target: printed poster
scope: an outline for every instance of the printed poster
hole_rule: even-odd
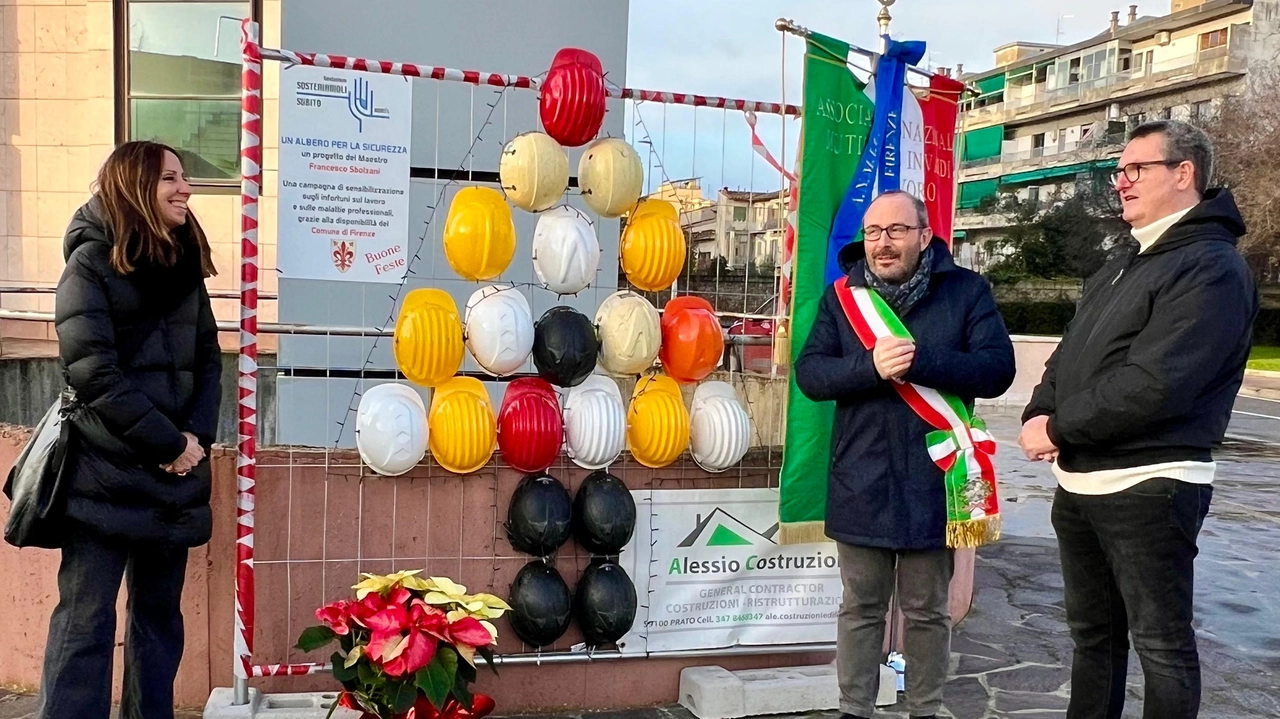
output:
[[[778,493],[776,489],[717,489],[713,490],[633,490],[637,508],[636,530],[619,560],[636,585],[639,609],[631,632],[619,642],[620,652],[635,653],[719,648],[735,646],[834,642],[842,590],[835,544],[829,543],[778,545]]]
[[[279,156],[278,269],[282,278],[390,283],[402,282],[410,258],[408,229],[412,83],[404,77],[295,65],[281,71]]]

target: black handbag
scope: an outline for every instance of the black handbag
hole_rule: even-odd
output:
[[[15,547],[59,548],[64,534],[61,522],[66,493],[66,485],[70,480],[65,471],[66,459],[71,443],[71,423],[68,416],[75,407],[72,391],[65,388],[35,428],[30,439],[9,473],[3,492],[12,502],[4,529],[4,540]]]

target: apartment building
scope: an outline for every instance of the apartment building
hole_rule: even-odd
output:
[[[698,177],[665,182],[647,198],[670,201],[680,214],[681,223],[689,240],[694,262],[708,267],[722,257],[729,269],[738,269],[752,263],[755,269],[777,267],[783,236],[788,197],[785,191],[760,192],[720,189],[713,201],[705,197]]]

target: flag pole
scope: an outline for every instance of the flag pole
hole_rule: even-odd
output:
[[[877,19],[880,31],[880,52],[882,55],[888,52],[889,34],[889,26],[892,18],[889,12],[889,8],[897,0],[878,0],[881,6]]]

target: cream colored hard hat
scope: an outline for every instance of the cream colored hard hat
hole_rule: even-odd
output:
[[[596,313],[595,320],[601,344],[600,363],[608,372],[617,375],[637,375],[652,366],[658,354],[662,335],[659,315],[656,309],[647,299],[631,291],[621,291],[611,295],[604,300]]]
[[[638,154],[626,141],[618,138],[602,138],[591,143],[584,151],[579,161],[578,180],[584,199],[591,208],[601,216],[611,218],[619,217],[633,207],[640,198],[644,180],[642,163]]]
[[[504,148],[500,159],[499,172],[501,185],[508,198],[516,207],[531,212],[540,212],[553,206],[563,195],[569,184],[569,166],[566,151],[552,138],[543,132],[527,132],[516,136]]]

